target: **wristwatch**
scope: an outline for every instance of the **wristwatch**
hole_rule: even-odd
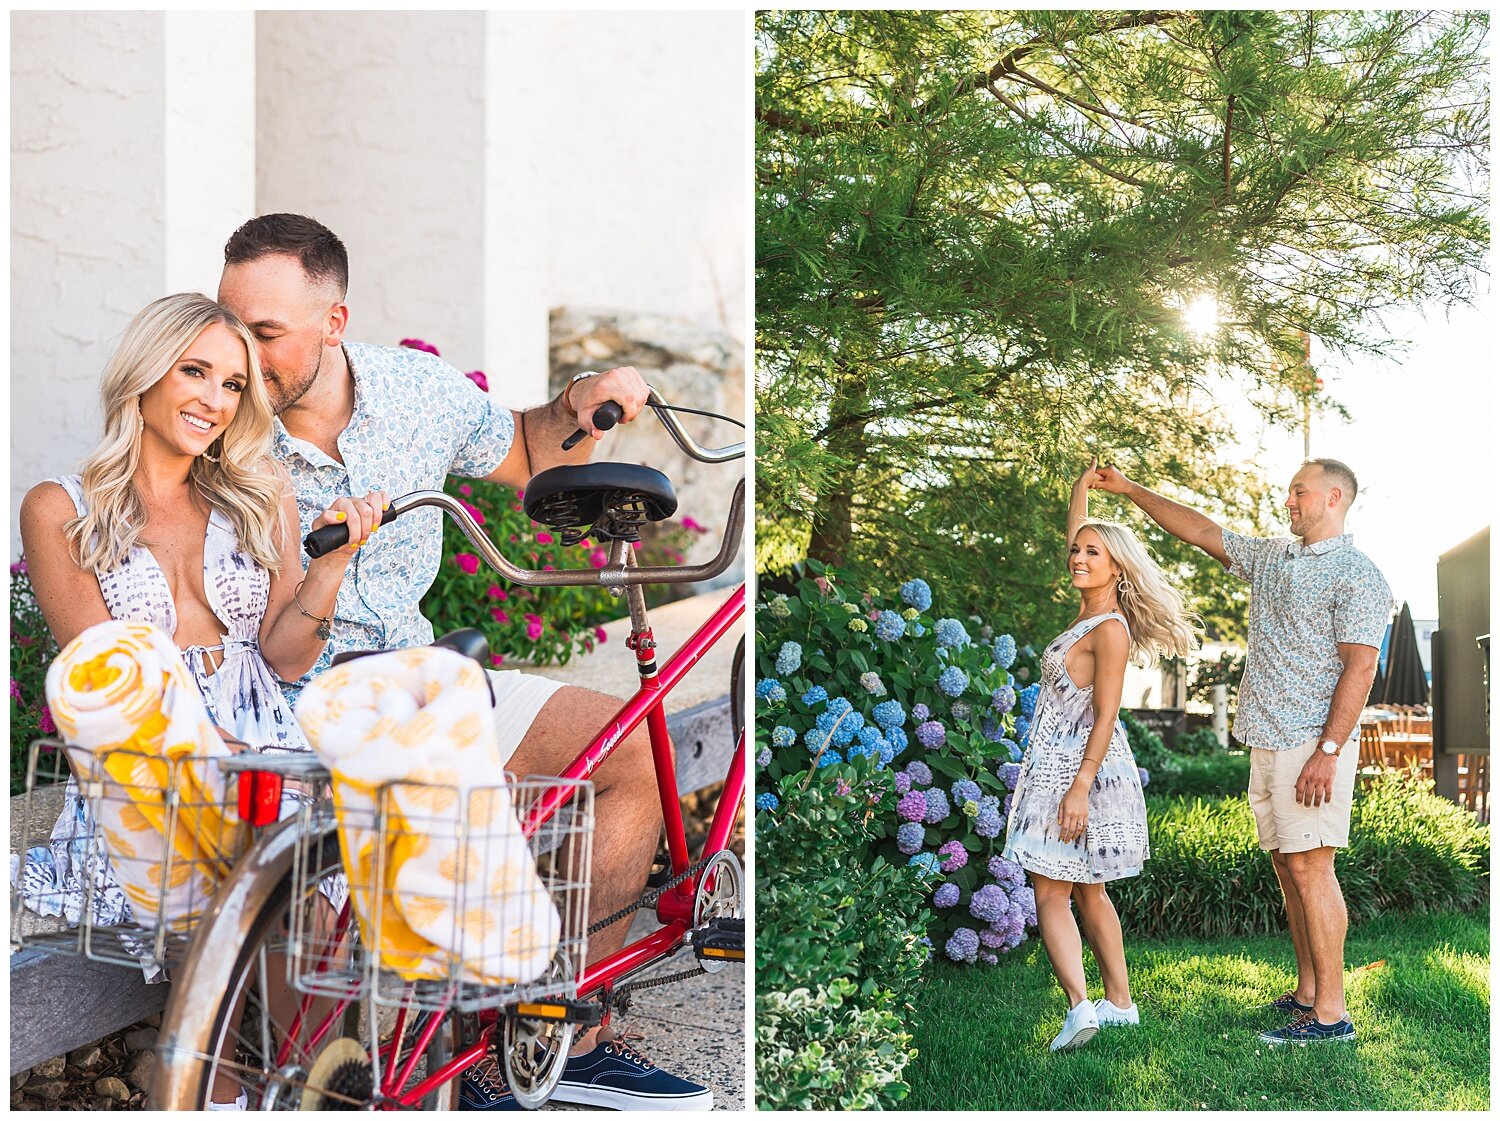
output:
[[[578,382],[590,378],[600,376],[600,371],[584,371],[575,375],[564,389],[563,396],[563,405],[576,419],[577,413],[571,402],[571,390]]]
[[[1341,745],[1330,739],[1321,742],[1319,748],[1325,755],[1337,757],[1340,753]]]

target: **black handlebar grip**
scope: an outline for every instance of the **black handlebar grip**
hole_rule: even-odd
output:
[[[623,419],[623,408],[617,403],[611,400],[598,407],[593,415],[593,425],[601,431],[609,431]],[[570,450],[590,434],[580,427],[562,443],[562,450]]]
[[[348,527],[346,523],[333,523],[312,531],[303,540],[304,551],[311,559],[317,559],[347,543],[348,539]],[[391,502],[382,514],[381,524],[385,525],[395,520],[404,511],[399,499]]]

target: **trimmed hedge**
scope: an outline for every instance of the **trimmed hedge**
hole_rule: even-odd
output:
[[[1147,799],[1152,854],[1140,876],[1109,884],[1126,930],[1134,936],[1213,936],[1269,933],[1284,929],[1283,899],[1270,859],[1257,845],[1252,812],[1244,796],[1208,800]],[[1431,793],[1431,783],[1404,772],[1390,772],[1357,793],[1351,826],[1351,846],[1338,855],[1336,867],[1352,923],[1389,911],[1419,912],[1462,911],[1488,905],[1489,830],[1458,806]]]
[[[1230,753],[1220,750],[1218,754],[1190,757],[1171,755],[1159,761],[1154,769],[1150,770],[1150,781],[1146,790],[1147,796],[1216,798],[1230,796],[1244,796],[1248,788],[1250,761],[1249,752]]]

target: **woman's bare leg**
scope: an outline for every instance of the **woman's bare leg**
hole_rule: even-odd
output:
[[[1127,1009],[1132,1003],[1123,946],[1123,934],[1118,915],[1103,884],[1075,884],[1073,888],[1073,897],[1077,904],[1079,922],[1100,968],[1106,998],[1118,1008]]]
[[[1037,905],[1038,922],[1043,942],[1059,984],[1067,998],[1069,1010],[1088,998],[1082,958],[1082,941],[1069,904],[1074,885],[1065,881],[1054,880],[1032,872],[1031,877]]]

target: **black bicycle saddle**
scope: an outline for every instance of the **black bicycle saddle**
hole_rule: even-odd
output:
[[[656,469],[637,464],[609,462],[553,467],[534,476],[524,488],[524,508],[533,521],[562,531],[562,543],[569,546],[589,535],[599,540],[639,541],[642,525],[671,517],[677,509],[677,499],[671,481]]]

